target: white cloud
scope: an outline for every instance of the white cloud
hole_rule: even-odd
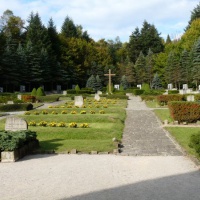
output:
[[[163,36],[183,31],[189,20],[191,12],[199,2],[198,0],[146,0],[94,0],[0,0],[0,13],[3,13],[7,9],[12,10],[16,16],[17,15],[26,20],[32,11],[34,12],[38,12],[44,24],[46,25],[50,17],[52,17],[59,31],[66,16],[68,16],[72,18],[76,24],[82,25],[85,30],[87,30],[91,37],[97,40],[102,38],[113,39],[118,35],[122,41],[128,41],[131,33],[137,26],[141,27],[144,20],[154,25]]]

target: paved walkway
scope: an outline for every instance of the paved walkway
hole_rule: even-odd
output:
[[[141,98],[130,95],[129,98],[127,110],[127,118],[125,123],[125,127],[123,136],[122,145],[124,146],[122,149],[122,154],[126,155],[141,156],[160,156],[158,155],[178,156],[182,155],[182,154],[178,147],[169,136],[167,132],[162,128],[160,123],[157,118],[154,114],[150,109],[146,107],[145,103],[141,101]]]

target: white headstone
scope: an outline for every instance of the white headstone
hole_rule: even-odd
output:
[[[187,101],[191,101],[194,102],[194,95],[188,95],[187,97]]]
[[[0,93],[3,93],[3,87],[0,87]]]
[[[121,85],[114,85],[114,88],[118,90],[119,90],[120,86]]]
[[[179,90],[179,94],[186,94],[186,90]]]
[[[137,88],[141,89],[142,87],[142,85],[140,83],[138,86],[137,84]]]
[[[168,84],[168,90],[172,90],[173,88],[173,84]]]
[[[192,90],[191,89],[187,89],[186,92],[188,94],[192,93]]]
[[[94,99],[98,101],[100,100],[100,98],[99,94],[95,94],[95,95]]]
[[[28,129],[28,125],[26,121],[24,119],[16,117],[9,117],[6,119],[5,130],[8,131],[15,131],[26,130]]]
[[[198,89],[200,92],[200,86],[199,84]]]
[[[75,96],[75,106],[77,106],[82,107],[83,105],[83,97],[81,96]]]
[[[100,95],[103,93],[101,91],[97,91],[97,94]]]
[[[183,90],[187,90],[188,89],[188,85],[187,84],[183,84]]]
[[[20,101],[22,99],[22,95],[17,95],[17,97]]]
[[[63,95],[67,95],[67,91],[63,91]]]
[[[14,104],[14,102],[12,101],[7,101],[7,104]]]
[[[26,90],[25,91],[25,86],[24,85],[20,85],[20,92],[25,92]]]

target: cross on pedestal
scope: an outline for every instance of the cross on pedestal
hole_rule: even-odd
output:
[[[111,69],[109,69],[109,73],[108,74],[104,74],[104,76],[108,76],[109,78],[109,93],[111,93],[111,76],[115,76],[115,74],[111,74]]]

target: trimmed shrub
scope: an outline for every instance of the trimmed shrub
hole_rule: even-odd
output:
[[[133,94],[137,96],[138,95],[140,95],[144,93],[144,90],[140,89],[134,89],[133,92]]]
[[[179,94],[179,91],[177,90],[168,90],[168,94]]]
[[[100,97],[106,97],[108,99],[118,99],[116,98],[121,99],[128,99],[128,96],[124,95],[116,94],[112,94],[114,95],[100,95]]]
[[[168,104],[168,102],[173,101],[183,101],[184,100],[184,96],[182,95],[161,95],[157,96],[157,101],[160,106],[163,106]]]
[[[26,111],[31,110],[33,109],[33,105],[31,104],[9,104],[5,105],[0,105],[0,111],[4,112],[17,111]]]
[[[26,131],[14,131],[16,132],[8,131],[0,131],[0,151],[12,151],[21,147],[26,144],[27,144],[31,141],[37,140],[36,139],[37,135],[35,134],[37,133],[29,130],[24,130]]]
[[[77,94],[79,94],[80,88],[78,84],[75,86],[75,90]]]
[[[200,133],[193,135],[190,137],[190,141],[189,146],[192,148],[194,148],[197,154],[200,155]]]
[[[22,95],[21,97],[23,102],[27,102],[25,103],[29,102],[34,103],[36,100],[35,96],[27,95]]]
[[[36,88],[33,88],[32,93],[31,91],[31,96],[36,96],[37,95],[37,91]]]
[[[159,90],[155,90],[151,89],[147,91],[143,91],[145,92],[142,94],[147,95],[156,95],[154,96],[158,95],[161,95],[166,91],[161,89]]]
[[[38,97],[37,95],[36,100],[37,100],[41,102],[54,102],[59,100],[60,96],[61,95],[49,95],[47,96],[42,96]]]
[[[150,88],[149,84],[145,83],[144,84],[143,82],[142,87],[141,89],[145,91],[149,91],[150,89]]]
[[[187,102],[181,101],[175,102],[171,101],[173,102],[169,102],[168,105],[170,112],[171,116],[175,121],[182,122],[195,122],[200,119],[200,103],[192,102]]]
[[[76,90],[74,89],[69,89],[68,91],[67,89],[67,94],[76,94]]]
[[[139,96],[141,97],[142,101],[155,101],[156,100],[156,96],[144,95]]]
[[[42,96],[46,96],[45,95],[44,91],[42,87],[39,87],[36,92],[36,96],[38,97]]]
[[[200,101],[200,94],[196,94],[194,98],[195,98],[195,101]]]

